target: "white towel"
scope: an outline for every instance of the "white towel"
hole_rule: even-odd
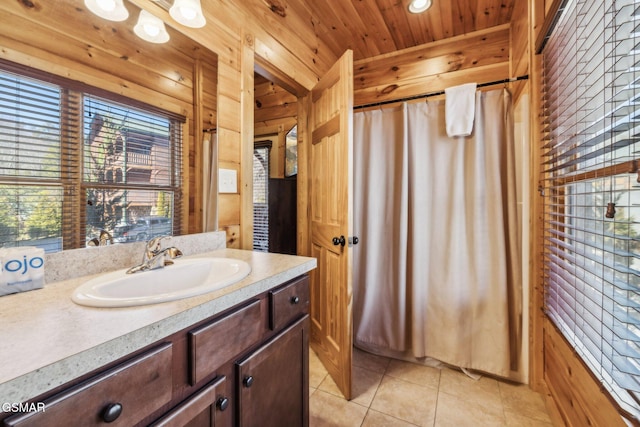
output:
[[[475,95],[477,83],[469,83],[445,89],[445,106],[446,128],[448,137],[464,136],[468,136],[472,134],[475,112]]]

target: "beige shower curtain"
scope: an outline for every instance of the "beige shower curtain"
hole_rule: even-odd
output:
[[[476,113],[473,134],[468,137],[449,138],[445,133],[444,100],[405,104],[398,107],[358,112],[354,116],[354,230],[362,242],[354,248],[354,332],[356,345],[382,353],[395,352],[436,359],[444,363],[506,377],[517,368],[521,318],[520,244],[516,204],[513,126],[510,95],[507,89],[476,93]]]

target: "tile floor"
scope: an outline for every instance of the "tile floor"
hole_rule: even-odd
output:
[[[485,377],[475,381],[459,371],[446,368],[439,369],[382,357],[354,349],[354,397],[350,402],[344,399],[326,370],[313,351],[310,352],[310,427],[407,427],[416,426],[445,427],[449,426],[462,427],[508,426],[519,427],[553,427],[541,395],[533,392],[525,385],[516,385]]]

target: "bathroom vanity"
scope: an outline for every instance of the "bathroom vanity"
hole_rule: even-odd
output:
[[[308,426],[308,339],[309,281],[307,272],[315,267],[316,259],[232,250],[222,250],[203,255],[236,257],[248,261],[253,270],[243,281],[213,293],[177,301],[132,308],[110,309],[83,307],[61,300],[53,305],[61,325],[69,326],[84,316],[86,322],[77,327],[85,330],[60,333],[56,341],[42,334],[43,343],[22,343],[23,348],[43,351],[39,368],[27,356],[28,371],[0,384],[0,399],[4,403],[33,402],[32,411],[24,413],[4,412],[0,417],[5,426],[99,425],[216,426]],[[57,293],[69,300],[67,293],[83,280],[74,279],[45,288],[42,293],[57,288]],[[8,362],[21,366],[18,348],[13,348],[6,357],[3,350],[1,374],[6,375]],[[0,311],[11,298],[14,305],[37,295],[35,291],[0,299]],[[48,327],[39,332],[27,331],[25,339],[32,340],[39,334],[52,333]],[[21,340],[7,336],[9,327],[0,327],[0,341],[5,337],[15,343]],[[43,304],[56,296],[42,294]],[[77,341],[82,334],[90,342]],[[111,324],[113,330],[100,332]],[[52,344],[49,356],[44,349]],[[13,314],[20,318],[19,311],[13,310]],[[44,411],[36,410],[43,404]]]

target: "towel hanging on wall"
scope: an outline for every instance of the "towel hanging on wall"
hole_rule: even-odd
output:
[[[469,83],[445,89],[445,111],[446,129],[448,137],[464,136],[468,136],[472,133],[475,114],[475,95],[477,83]]]

